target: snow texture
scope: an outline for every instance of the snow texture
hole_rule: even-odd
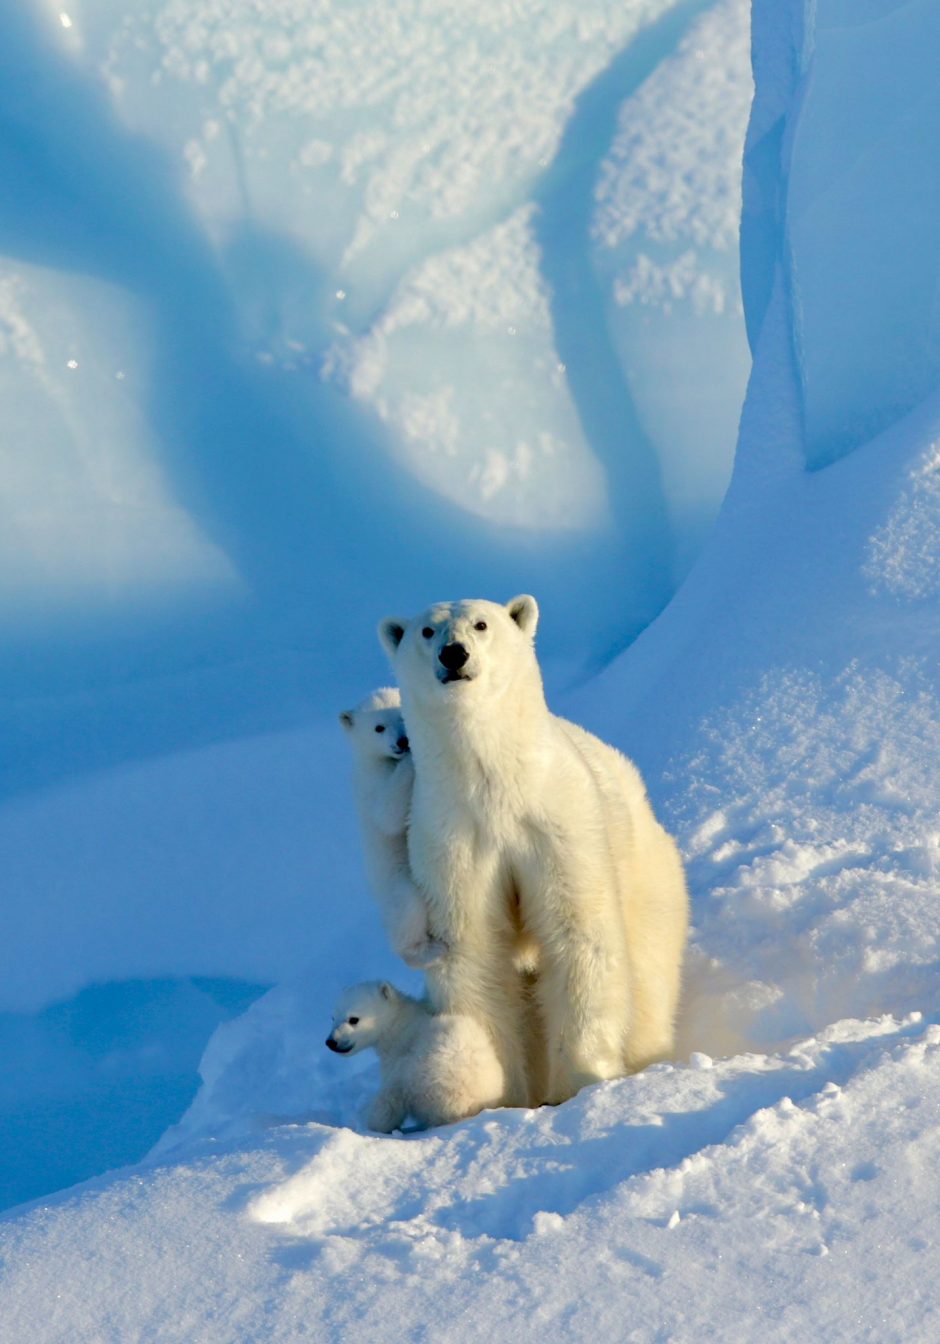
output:
[[[240,663],[250,728],[239,740],[135,764],[22,802],[5,815],[33,984],[8,953],[14,1001],[38,1005],[91,968],[104,976],[141,966],[131,925],[150,918],[151,972],[174,958],[181,971],[218,946],[218,974],[277,965],[290,974],[242,1016],[219,1027],[201,1065],[203,1086],[146,1162],[13,1212],[0,1224],[0,1312],[5,1336],[82,1344],[98,1341],[703,1340],[908,1344],[937,1336],[940,1147],[940,632],[936,621],[940,389],[930,368],[935,232],[920,227],[932,208],[935,11],[921,0],[756,0],[753,12],[755,99],[746,136],[741,229],[742,294],[753,360],[731,486],[694,567],[659,618],[627,649],[552,705],[633,755],[687,856],[695,919],[679,1059],[583,1092],[560,1108],[501,1110],[444,1129],[388,1137],[367,1134],[362,1107],[375,1088],[370,1059],[335,1061],[324,1046],[330,1004],[342,984],[391,973],[346,840],[351,796],[342,805],[335,763],[344,745],[312,727],[262,733],[264,699],[253,688],[278,661],[276,638]],[[571,370],[559,315],[570,299],[523,194],[441,249],[424,289],[404,270],[431,262],[409,257],[351,342],[340,341],[345,379],[375,356],[389,359],[368,395],[385,397],[389,424],[402,412],[392,375],[405,316],[423,302],[444,339],[481,323],[471,286],[436,295],[434,276],[464,276],[465,251],[482,244],[542,249],[543,270],[521,267],[507,300],[541,332],[547,302],[558,357]],[[190,75],[161,74],[173,86],[149,132],[179,139],[203,96],[216,106],[223,86],[241,97],[263,67],[264,40],[288,62],[294,44],[259,26],[249,48],[230,37],[233,85],[211,64],[198,73],[208,43],[219,62],[228,30],[239,26],[223,5],[140,8],[113,41],[113,8],[97,6],[81,41],[90,49],[108,35],[111,73],[143,116],[150,96],[131,73],[153,70],[156,36],[191,52]],[[663,270],[693,247],[692,193],[656,192],[635,216],[620,213],[610,275],[641,247]],[[621,144],[640,173],[647,131],[583,103],[553,122],[562,158],[574,148],[563,126],[609,126],[604,155],[610,172],[578,195],[582,222],[607,218]],[[625,42],[630,11],[540,9],[542,21],[604,55],[608,30]],[[680,79],[698,22],[703,51],[736,9],[684,12],[658,70]],[[353,32],[358,51],[374,41],[377,62],[420,12],[458,23],[445,4],[401,10],[399,27]],[[711,275],[729,201],[703,206],[696,254]],[[624,641],[628,622],[595,553],[610,652]],[[306,154],[312,170],[327,172],[340,139],[311,130]],[[82,909],[106,912],[70,959],[66,938],[76,939]],[[477,7],[508,34],[529,8]],[[198,191],[201,211],[227,198],[223,171]],[[647,235],[678,219],[667,257],[649,252]],[[618,312],[659,312],[660,286]],[[47,892],[58,901],[48,928],[29,911]],[[205,668],[203,704],[231,683]],[[337,665],[365,691],[367,667],[356,659]],[[365,287],[369,240],[349,256]],[[258,136],[281,124],[265,101]],[[306,898],[317,936],[299,939]],[[89,893],[70,905],[71,881],[82,879]]]
[[[136,338],[133,315],[120,292],[83,278],[65,280],[43,268],[13,266],[0,264],[0,394],[7,409],[0,467],[4,487],[0,510],[0,611],[9,621],[50,601],[72,610],[103,601],[140,603],[163,593],[165,600],[194,601],[201,589],[229,597],[237,587],[237,577],[223,552],[200,533],[190,517],[171,499],[158,464],[155,444],[138,402],[142,371],[131,352]]]

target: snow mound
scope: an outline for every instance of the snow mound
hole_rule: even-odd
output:
[[[654,1067],[640,1077],[592,1088],[561,1108],[486,1114],[443,1131],[384,1139],[310,1123],[278,1127],[239,1145],[213,1145],[169,1166],[147,1166],[97,1182],[0,1225],[6,1328],[40,1342],[154,1335],[166,1341],[241,1339],[391,1341],[420,1334],[445,1313],[448,1339],[478,1339],[480,1324],[523,1340],[620,1338],[692,1340],[719,1328],[731,1338],[753,1338],[753,1322],[774,1322],[778,1339],[804,1338],[810,1316],[827,1339],[847,1344],[876,1321],[880,1340],[897,1341],[921,1334],[937,1306],[923,1271],[936,1217],[932,1183],[922,1175],[934,1162],[940,1094],[940,1027],[886,1019],[873,1023],[845,1023],[779,1057],[697,1060],[690,1068]]]

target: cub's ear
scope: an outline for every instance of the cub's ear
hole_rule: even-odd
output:
[[[347,710],[340,713],[338,717],[341,724],[346,731],[352,731],[354,724],[354,710]]]
[[[382,981],[379,986],[379,991],[382,998],[386,1000],[391,1000],[394,990],[388,981]]]
[[[378,633],[381,644],[390,658],[394,658],[405,632],[407,621],[397,617],[386,617],[379,623]]]
[[[535,598],[530,595],[519,595],[509,601],[506,605],[506,609],[509,615],[519,627],[530,639],[534,638],[539,618],[539,610]]]

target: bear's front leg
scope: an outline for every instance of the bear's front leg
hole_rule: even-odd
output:
[[[493,937],[488,944],[488,955],[484,956],[459,943],[450,946],[447,957],[426,969],[426,980],[429,999],[435,1011],[471,1016],[487,1030],[502,1066],[505,1078],[505,1090],[501,1104],[508,1106],[526,1106],[533,1104],[526,1061],[524,1038],[525,1021],[522,982],[512,963],[509,948],[500,948],[500,939]]]
[[[498,851],[480,844],[472,827],[448,827],[432,812],[432,822],[425,822],[419,809],[414,811],[409,836],[409,852],[414,880],[428,903],[431,928],[448,949],[445,957],[426,968],[428,996],[435,1011],[470,1015],[490,1034],[506,1079],[503,1105],[527,1106],[531,1100],[526,1060],[524,1015],[521,978],[513,963],[515,931],[509,919],[509,892]]]
[[[407,1113],[402,1095],[396,1088],[382,1088],[370,1105],[367,1117],[368,1128],[379,1133],[390,1133],[400,1128],[406,1119]]]
[[[529,893],[525,919],[540,943],[539,971],[533,987],[539,1005],[547,1066],[547,1090],[541,1100],[557,1105],[589,1084],[625,1075],[624,1047],[630,1023],[630,982],[623,926],[614,892],[604,901],[604,886],[586,896],[572,874],[566,883],[564,873],[554,864]]]

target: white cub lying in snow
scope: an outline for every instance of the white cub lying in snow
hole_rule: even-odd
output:
[[[430,936],[428,903],[412,881],[408,854],[407,831],[414,784],[414,771],[397,688],[383,688],[372,693],[354,709],[345,711],[338,716],[350,739],[354,757],[354,783],[368,875],[392,949],[411,967],[425,967],[437,961],[447,952],[446,944]]]
[[[335,1008],[332,1032],[325,1043],[336,1053],[348,1054],[371,1046],[378,1052],[381,1070],[381,1088],[370,1108],[367,1125],[377,1132],[388,1133],[400,1127],[409,1115],[421,1126],[436,1126],[460,1120],[501,1104],[505,1086],[504,1074],[486,1030],[470,1017],[451,1014],[434,1015],[428,1005],[400,992],[387,982],[367,982],[345,989]]]

